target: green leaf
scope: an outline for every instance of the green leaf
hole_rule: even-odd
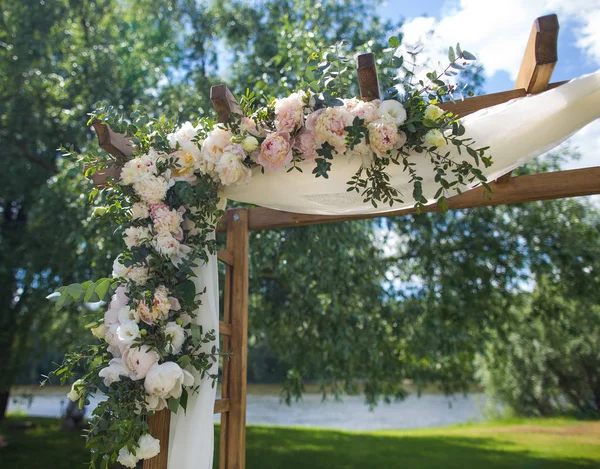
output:
[[[84,301],[87,302],[91,301],[93,296],[94,296],[96,285],[96,283],[91,283],[88,287],[85,293],[84,297]]]
[[[476,60],[476,58],[474,55],[467,51],[463,51],[463,53],[462,57],[466,60]]]
[[[103,301],[109,292],[110,287],[112,283],[112,279],[108,278],[106,278],[98,281],[95,290],[95,292],[99,299],[99,301]]]
[[[85,291],[82,285],[80,284],[70,284],[65,291],[72,297],[75,302],[80,301],[83,297]]]
[[[196,295],[196,289],[195,285],[193,281],[188,279],[183,282],[179,285],[178,289],[186,305],[191,306],[195,303]]]
[[[187,410],[188,396],[188,391],[185,389],[183,389],[182,392],[179,402],[180,406],[183,408],[184,412]]]
[[[449,48],[448,55],[448,57],[450,62],[454,62],[456,61],[456,57],[454,49],[451,45]]]
[[[392,48],[396,48],[399,47],[400,43],[399,37],[393,36],[389,38],[388,42],[388,46]]]
[[[179,405],[179,400],[173,397],[172,397],[167,400],[168,407],[171,412],[176,413],[178,413],[177,412]]]

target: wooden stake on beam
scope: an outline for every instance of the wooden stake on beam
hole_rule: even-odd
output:
[[[369,101],[377,99],[380,99],[380,91],[378,78],[376,68],[375,55],[372,53],[360,54],[357,59],[357,71],[361,98],[365,101]]]
[[[542,92],[547,89],[550,79],[558,59],[557,46],[559,27],[558,19],[556,14],[546,15],[535,20],[531,31],[514,89],[525,89],[527,94],[534,94]],[[497,182],[501,184],[508,182],[511,177],[512,171],[498,178]]]
[[[223,123],[229,122],[234,114],[242,115],[242,110],[231,92],[226,85],[222,84],[211,86],[210,94],[210,98],[214,108],[218,116],[218,122]]]

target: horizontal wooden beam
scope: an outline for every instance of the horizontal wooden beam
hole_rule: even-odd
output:
[[[217,256],[218,260],[229,266],[233,266],[233,257],[231,253],[229,251],[225,250],[221,250],[217,252]]]
[[[511,178],[509,182],[504,184],[490,183],[493,192],[490,199],[485,198],[483,188],[479,187],[448,199],[447,203],[450,210],[462,209],[556,199],[600,194],[600,167],[589,168],[519,176]],[[329,216],[301,214],[281,211],[261,207],[249,208],[249,229],[253,231],[338,222],[353,220],[400,216],[417,213],[414,208],[410,208],[379,214]],[[426,207],[422,212],[433,212],[438,211],[437,205],[433,204]]]
[[[219,399],[215,400],[214,407],[214,414],[221,413],[229,412],[230,404],[230,400],[227,398],[222,398],[224,399]]]

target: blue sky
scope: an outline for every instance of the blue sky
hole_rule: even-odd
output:
[[[388,0],[376,10],[382,17],[397,21],[404,20],[403,31],[406,43],[422,42],[425,46],[425,54],[434,61],[445,61],[447,47],[459,41],[463,48],[475,54],[486,71],[485,92],[490,93],[512,89],[532,25],[536,17],[554,13],[558,15],[560,26],[558,49],[559,60],[551,81],[568,80],[600,69],[600,0],[502,0],[428,0],[410,1],[402,0]],[[568,164],[570,168],[600,165],[600,120],[596,120],[574,136],[571,141],[582,152],[582,160]],[[434,36],[425,36],[430,31],[435,31]]]

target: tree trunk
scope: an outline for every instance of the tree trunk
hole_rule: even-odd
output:
[[[9,390],[3,391],[5,390],[1,391],[0,392],[0,420],[3,420],[6,414],[7,406],[8,408],[9,396]]]

